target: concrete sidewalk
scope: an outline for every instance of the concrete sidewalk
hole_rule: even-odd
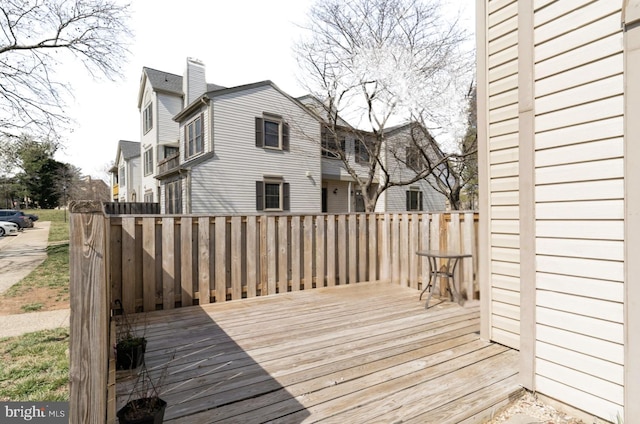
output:
[[[69,327],[69,322],[70,310],[68,309],[50,311],[34,312],[12,315],[0,316],[0,338],[18,336],[26,333],[48,329],[52,329],[62,327]]]
[[[50,226],[50,222],[36,221],[33,228],[26,229],[16,236],[9,236],[0,238],[0,294],[24,278],[45,260],[47,255],[46,251]],[[0,316],[0,338],[15,336],[30,332],[69,326],[70,309],[27,313],[12,315]]]

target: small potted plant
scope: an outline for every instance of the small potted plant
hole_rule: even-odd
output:
[[[123,313],[118,321],[116,342],[115,346],[116,366],[116,370],[129,370],[138,368],[144,362],[144,355],[146,348],[147,341],[144,337],[137,334],[126,313]],[[119,305],[122,311],[122,305],[118,299],[114,302]]]
[[[164,419],[164,415],[167,404],[164,400],[159,397],[158,389],[163,383],[164,378],[166,378],[166,367],[157,383],[155,385],[144,363],[139,373],[127,400],[127,403],[116,413],[120,424],[161,424]]]

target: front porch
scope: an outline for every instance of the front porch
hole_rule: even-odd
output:
[[[147,366],[155,376],[166,368],[169,376],[160,391],[167,404],[165,422],[211,423],[216,422],[256,423],[260,422],[305,423],[318,421],[342,423],[396,422],[439,423],[479,422],[521,390],[517,380],[517,352],[503,346],[479,340],[479,307],[463,307],[446,301],[426,310],[417,290],[389,283],[375,282],[320,288],[135,315],[147,338]],[[126,402],[131,381],[126,375],[119,375],[116,387],[118,409]]]

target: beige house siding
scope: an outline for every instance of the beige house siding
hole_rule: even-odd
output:
[[[625,78],[624,33],[621,24],[622,1],[548,0],[478,0],[478,6],[479,122],[480,143],[486,143],[482,150],[480,180],[487,192],[482,203],[485,213],[481,227],[481,241],[489,251],[480,264],[481,278],[489,278],[482,293],[484,310],[483,337],[521,349],[521,380],[524,386],[611,422],[629,410],[630,384],[637,372],[629,368],[630,353],[639,343],[629,346],[629,310],[629,265],[628,226],[629,170],[625,157],[625,109],[628,117],[628,70]]]
[[[534,15],[535,142],[536,306],[535,386],[538,391],[611,421],[623,405],[624,343],[623,310],[624,254],[623,65],[621,18],[621,2],[562,1],[536,9]]]
[[[488,164],[489,168],[488,191],[489,211],[491,218],[489,226],[489,264],[492,286],[490,290],[490,306],[491,312],[490,329],[491,339],[514,348],[519,348],[520,321],[519,211],[519,163],[518,130],[519,126],[518,107],[518,1],[495,1],[488,2],[487,13],[487,65],[489,70],[487,83],[488,101]]]

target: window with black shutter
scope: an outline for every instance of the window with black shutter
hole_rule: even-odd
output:
[[[290,188],[289,183],[285,183],[280,179],[272,177],[263,181],[256,181],[256,210],[261,211],[286,211],[290,210]]]
[[[289,150],[290,132],[289,126],[280,116],[271,114],[264,114],[263,117],[255,117],[255,143],[256,147],[287,151]]]
[[[406,211],[423,211],[423,195],[421,191],[415,189],[411,189],[406,191]]]

